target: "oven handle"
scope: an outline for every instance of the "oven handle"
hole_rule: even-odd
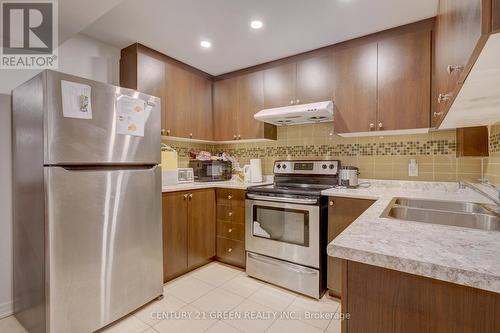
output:
[[[263,256],[254,254],[250,252],[246,252],[248,253],[248,257],[254,260],[259,261],[275,266],[289,270],[299,274],[317,274],[317,271],[303,267],[298,267],[297,265],[289,263],[284,264],[282,263],[277,262],[273,259],[269,259]]]
[[[271,201],[287,203],[298,204],[315,204],[319,201],[316,199],[308,199],[290,198],[276,197],[272,197],[260,195],[251,194],[247,194],[247,197],[251,199],[267,201]]]

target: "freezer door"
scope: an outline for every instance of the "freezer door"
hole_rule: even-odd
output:
[[[70,170],[59,167],[45,167],[48,224],[47,232],[48,316],[48,333],[85,333],[92,332],[112,322],[145,304],[163,293],[162,234],[161,205],[161,175],[159,166],[149,169],[132,169]]]
[[[160,142],[161,112],[160,99],[131,90],[52,71],[45,71],[46,91],[44,126],[45,130],[44,165],[84,165],[107,164],[160,164]],[[144,136],[136,136],[125,134],[120,134],[117,125],[119,115],[117,111],[117,100],[126,96],[142,100],[146,104],[144,131]],[[88,85],[91,89],[90,108],[92,115],[92,119],[71,118],[72,114],[68,112],[64,116],[61,80]]]

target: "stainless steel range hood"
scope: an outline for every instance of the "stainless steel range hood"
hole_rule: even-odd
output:
[[[276,108],[261,110],[253,116],[257,120],[279,126],[288,125],[293,125],[324,122],[329,122],[333,121],[334,105],[332,101],[325,101],[314,103],[297,105],[293,105],[285,107]]]

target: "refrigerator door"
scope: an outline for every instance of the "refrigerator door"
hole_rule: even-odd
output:
[[[163,294],[162,229],[161,204],[161,174],[159,166],[148,169],[133,168],[125,169],[67,169],[60,167],[45,167],[45,178],[47,201],[47,256],[48,298],[48,333],[85,333],[92,332],[118,319]]]
[[[161,107],[159,98],[144,94],[135,91],[52,71],[45,71],[46,93],[44,123],[45,132],[44,165],[92,165],[115,164],[159,164],[161,159],[160,154],[160,147],[161,137],[160,133],[161,121],[160,113]],[[117,111],[117,100],[125,97],[126,99],[130,97],[144,101],[145,109],[144,136],[136,136],[128,134],[120,134],[118,119],[123,117],[123,113]],[[66,116],[63,111],[62,80],[89,86],[91,90],[89,103],[91,114],[91,119],[72,118],[71,109],[66,107]],[[66,97],[72,95],[66,93]]]

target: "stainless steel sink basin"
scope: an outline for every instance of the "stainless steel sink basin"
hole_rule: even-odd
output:
[[[489,206],[480,204],[467,202],[459,202],[449,201],[435,200],[415,199],[401,198],[397,198],[394,202],[395,205],[405,206],[415,208],[416,208],[447,211],[458,212],[472,213],[491,214],[493,207],[489,205],[490,209],[485,208]]]
[[[382,217],[392,218],[420,222],[447,225],[485,230],[491,230],[500,231],[500,215],[495,211],[493,206],[467,202],[459,202],[435,200],[399,198],[395,198],[383,213]]]

